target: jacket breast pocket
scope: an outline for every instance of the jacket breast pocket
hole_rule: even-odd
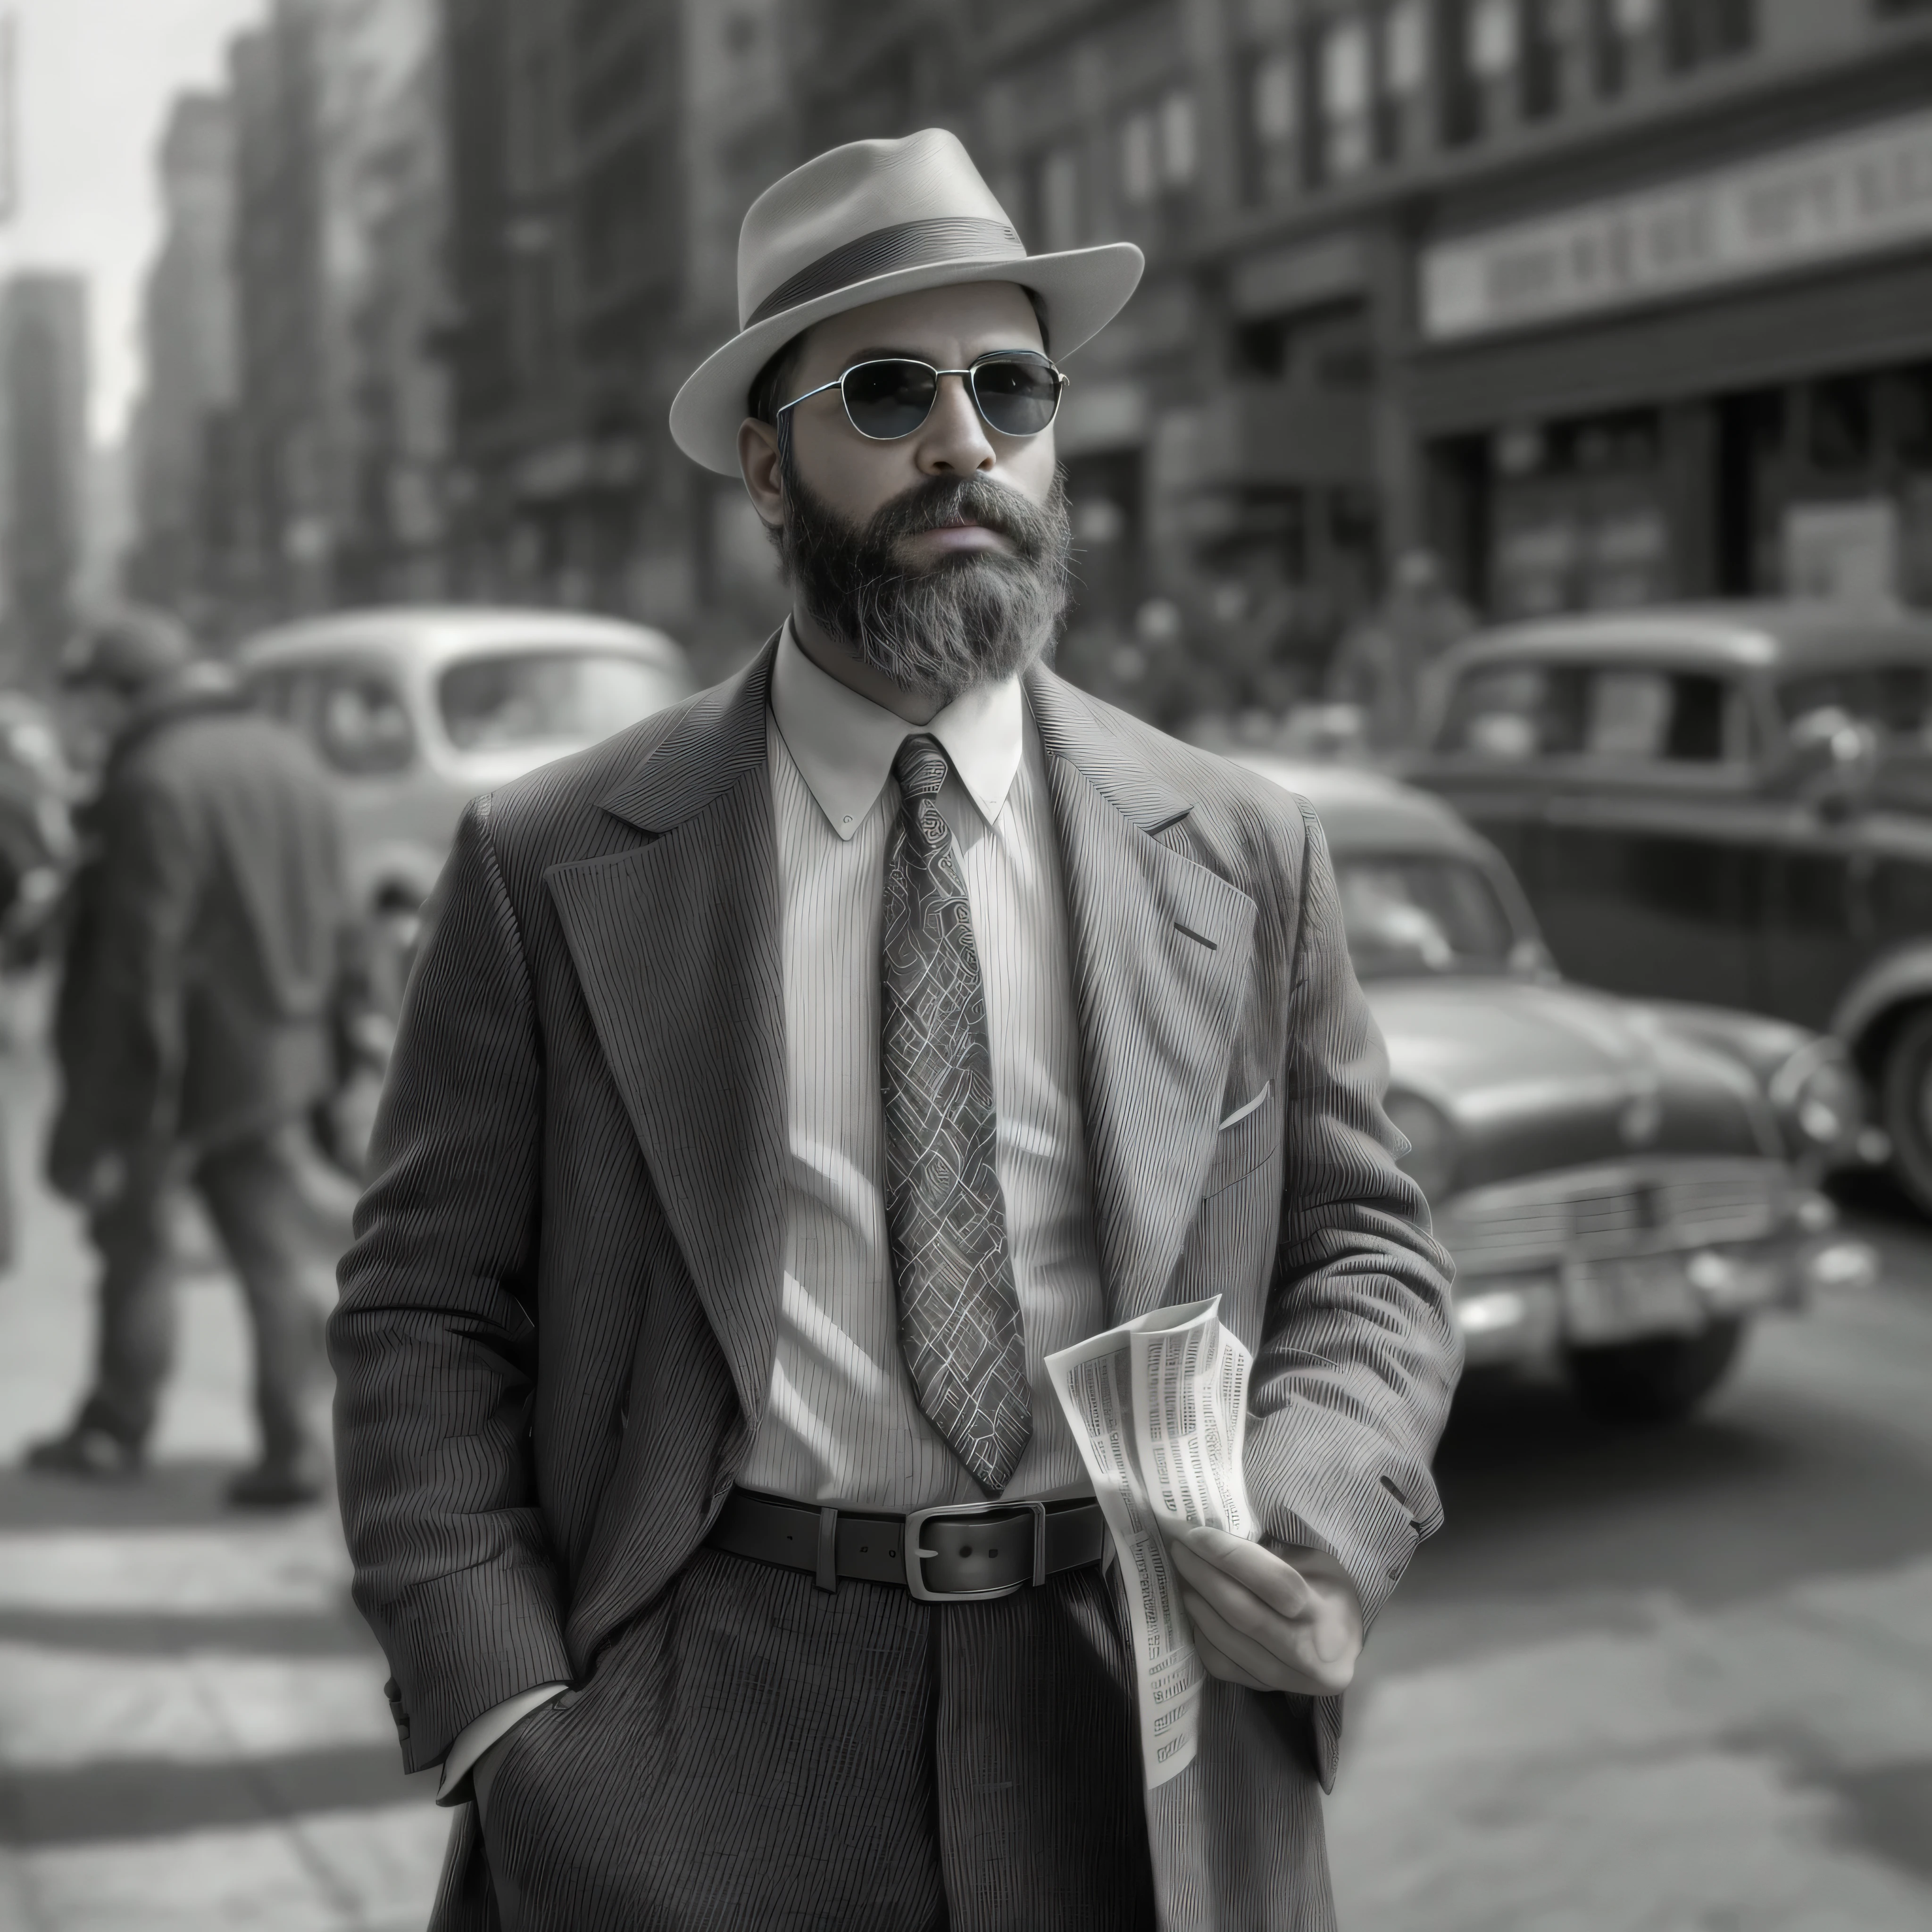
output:
[[[1235,1110],[1222,1125],[1203,1186],[1203,1198],[1210,1198],[1250,1175],[1269,1160],[1278,1145],[1281,1129],[1280,1108],[1275,1104],[1270,1080],[1257,1096]]]

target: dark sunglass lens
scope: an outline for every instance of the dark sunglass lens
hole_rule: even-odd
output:
[[[847,372],[843,380],[843,392],[848,413],[854,427],[862,434],[875,439],[891,440],[911,434],[926,420],[933,402],[937,383],[933,369],[914,361],[886,360],[860,364]]]
[[[992,428],[1008,436],[1027,436],[1040,434],[1054,420],[1058,397],[1058,383],[1048,364],[1031,358],[1016,357],[980,362],[974,370],[974,390],[982,414]]]

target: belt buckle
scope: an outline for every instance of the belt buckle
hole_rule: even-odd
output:
[[[911,1594],[920,1601],[946,1603],[984,1600],[1000,1598],[1029,1586],[1027,1580],[985,1589],[966,1591],[935,1591],[927,1586],[923,1576],[923,1562],[941,1553],[921,1546],[923,1528],[929,1520],[980,1516],[1026,1509],[1033,1516],[1033,1586],[1046,1582],[1046,1504],[1042,1501],[1000,1501],[930,1507],[909,1512],[904,1520],[904,1557],[908,1585]]]

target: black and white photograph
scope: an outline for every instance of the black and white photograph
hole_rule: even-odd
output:
[[[0,1932],[1921,1932],[1932,1922],[1932,0],[0,0]]]

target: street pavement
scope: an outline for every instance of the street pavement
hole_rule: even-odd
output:
[[[1735,1383],[1694,1424],[1634,1435],[1589,1425],[1554,1384],[1469,1388],[1440,1459],[1449,1528],[1423,1552],[1372,1639],[1350,1708],[1344,1770],[1328,1815],[1342,1927],[1353,1932],[1923,1932],[1932,1918],[1932,1238],[1874,1196],[1858,1217],[1886,1256],[1880,1284],[1760,1333]],[[66,1420],[88,1347],[88,1262],[72,1217],[32,1181],[45,1087],[33,1055],[18,1050],[0,1076],[22,1229],[16,1266],[0,1283],[0,1932],[155,1932],[260,1926],[287,1932],[387,1932],[424,1923],[448,1821],[399,1768],[379,1654],[352,1609],[333,1510],[238,1520],[219,1502],[222,1478],[249,1454],[245,1336],[234,1291],[209,1258],[185,1283],[184,1353],[148,1480],[100,1490],[19,1473],[20,1444]]]
[[[1420,1555],[1366,1652],[1329,1824],[1342,1926],[1358,1932],[1922,1932],[1932,1918],[1932,1238],[1876,1188],[1862,1187],[1852,1219],[1884,1256],[1878,1285],[1760,1329],[1736,1378],[1690,1424],[1637,1434],[1590,1425],[1553,1383],[1466,1388],[1437,1462],[1448,1526]]]
[[[188,1246],[206,1258],[184,1281],[182,1356],[156,1444],[156,1466],[141,1484],[99,1486],[21,1472],[21,1445],[68,1421],[90,1348],[90,1264],[75,1218],[34,1181],[46,1084],[34,1056],[18,1049],[0,1074],[21,1236],[14,1268],[0,1282],[0,1932],[212,1932],[232,1927],[297,1932],[419,1932],[433,1896],[450,1816],[430,1803],[433,1778],[404,1778],[382,1689],[386,1666],[348,1598],[348,1567],[333,1506],[265,1518],[237,1516],[220,1499],[225,1477],[252,1454],[246,1336],[237,1293],[191,1228]]]

